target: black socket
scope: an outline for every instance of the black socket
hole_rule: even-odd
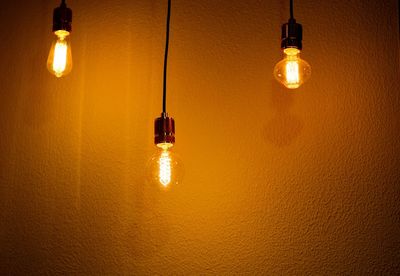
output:
[[[298,23],[297,24],[295,19],[289,19],[288,23],[283,24],[282,26],[281,47],[282,49],[291,48],[296,48],[300,50],[302,49],[302,25]]]
[[[72,28],[72,10],[66,6],[65,2],[63,1],[60,6],[54,9],[53,16],[53,26],[52,28],[53,32],[60,30],[64,30],[70,32],[71,32]]]

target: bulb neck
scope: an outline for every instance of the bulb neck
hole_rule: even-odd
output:
[[[287,48],[283,50],[284,55],[285,53],[285,58],[289,60],[296,60],[300,58],[300,53],[301,51],[299,49],[295,48]]]
[[[67,36],[69,36],[70,33],[68,31],[62,30],[58,30],[53,33],[58,37],[56,38],[59,38],[60,40],[64,40]]]
[[[155,145],[163,151],[167,151],[171,149],[174,145],[173,143],[169,143],[163,142],[165,143],[159,143]]]
[[[154,127],[154,132],[155,136],[154,139],[154,143],[159,147],[165,149],[163,148],[168,148],[172,147],[175,142],[175,123],[173,118],[172,117],[168,117],[168,114],[163,112],[160,117],[155,120]]]
[[[302,48],[302,25],[296,22],[295,18],[290,18],[288,22],[282,25],[281,42],[281,47],[282,49],[291,48],[295,48],[301,50]]]
[[[72,29],[72,10],[66,6],[65,1],[62,1],[61,5],[53,10],[53,26],[52,28],[53,32],[60,31],[62,30],[67,32],[70,33]]]

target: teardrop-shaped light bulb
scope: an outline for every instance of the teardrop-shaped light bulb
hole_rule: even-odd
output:
[[[54,74],[55,76],[59,78],[66,75],[71,72],[72,68],[72,62],[71,45],[68,40],[70,32],[63,30],[59,30],[54,32],[56,39],[53,43],[50,50],[48,57],[47,63],[47,67],[50,73]]]

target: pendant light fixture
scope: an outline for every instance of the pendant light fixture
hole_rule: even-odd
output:
[[[58,78],[66,75],[72,70],[72,63],[71,46],[69,40],[69,36],[71,32],[72,14],[72,10],[66,6],[65,0],[62,0],[60,6],[54,9],[53,16],[53,25],[52,30],[56,37],[54,42],[52,44],[48,57],[47,63],[47,67],[50,73],[54,74]]]
[[[304,82],[308,80],[311,74],[311,67],[306,61],[300,58],[300,53],[302,49],[302,25],[296,22],[293,15],[293,0],[290,0],[290,17],[288,23],[282,24],[282,30],[281,47],[285,58],[276,64],[274,70],[274,75],[276,79],[289,89],[295,89],[301,86]]]
[[[171,8],[171,0],[168,0],[167,20],[166,27],[166,39],[164,59],[163,80],[162,112],[160,117],[156,118],[154,125],[154,135],[155,133],[154,141],[157,151],[152,157],[149,163],[150,175],[150,181],[153,182],[160,183],[162,188],[168,188],[173,184],[180,182],[182,174],[182,166],[177,156],[173,153],[172,149],[175,143],[175,123],[173,118],[168,115],[166,108],[167,86],[167,65],[169,45],[170,20]]]

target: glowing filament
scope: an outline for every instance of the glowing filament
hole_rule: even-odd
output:
[[[66,42],[63,38],[59,38],[61,39],[58,39],[55,46],[53,62],[53,70],[55,73],[56,77],[61,77],[66,68],[67,60],[67,47],[68,47]]]
[[[299,84],[299,65],[297,61],[288,61],[286,64],[286,80],[288,84],[288,85],[292,85],[295,86]]]
[[[163,150],[160,157],[159,162],[159,180],[162,185],[166,187],[171,181],[171,159],[168,151],[167,150]]]

